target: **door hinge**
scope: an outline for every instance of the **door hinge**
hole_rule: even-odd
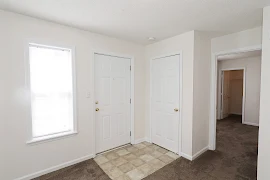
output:
[[[131,130],[130,132],[130,137],[131,135]]]
[[[130,72],[131,70],[131,65],[130,67]]]
[[[130,100],[130,105],[131,103],[131,98]]]

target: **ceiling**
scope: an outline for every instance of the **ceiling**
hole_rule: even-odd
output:
[[[153,42],[148,41],[148,37],[155,37],[157,41],[183,33],[192,30],[210,31],[217,33],[226,34],[260,26],[262,25],[262,8],[270,4],[270,0],[0,0],[0,9],[6,10],[38,18],[78,28],[85,30],[134,42],[141,44],[149,44]]]
[[[261,50],[258,50],[254,51],[246,52],[242,53],[238,53],[226,55],[218,56],[218,60],[226,60],[241,59],[245,58],[254,57],[261,56],[262,52]]]

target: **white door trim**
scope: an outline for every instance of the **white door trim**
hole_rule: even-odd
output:
[[[112,53],[110,52],[96,51],[97,50],[93,51],[93,60],[91,66],[92,66],[91,70],[92,68],[92,84],[91,82],[92,89],[91,87],[92,100],[91,105],[92,103],[92,109],[93,127],[92,126],[93,134],[93,138],[94,146],[93,151],[94,157],[96,154],[96,128],[95,107],[95,54],[97,54],[111,56],[117,57],[130,59],[131,63],[131,76],[130,74],[131,82],[131,94],[130,92],[131,98],[131,102],[130,109],[131,107],[130,116],[131,114],[130,121],[130,128],[131,134],[130,143],[133,144],[134,144],[135,139],[134,132],[135,134],[134,125],[134,100],[135,102],[134,94],[134,90],[135,90],[134,86],[135,82],[134,73],[134,57],[132,56],[120,54]]]
[[[262,49],[262,45],[260,43],[259,45],[242,48],[235,49],[231,50],[212,53],[211,62],[211,78],[210,97],[210,110],[209,129],[209,149],[211,150],[215,150],[216,148],[216,119],[217,97],[217,57],[221,55],[226,55],[235,53],[248,52]]]
[[[219,74],[219,82],[218,87],[219,85],[218,98],[218,116],[221,120],[223,118],[223,114],[220,112],[223,112],[223,101],[221,97],[221,93],[222,89],[220,89],[225,87],[223,86],[222,85],[223,81],[221,75],[223,71],[241,70],[243,70],[243,91],[242,108],[242,124],[244,124],[245,118],[245,109],[246,87],[246,68],[244,67],[238,67],[234,68],[228,68],[220,69]]]
[[[178,52],[166,54],[164,55],[154,57],[150,59],[150,96],[150,104],[149,102],[150,113],[149,117],[150,117],[150,138],[150,142],[152,142],[152,110],[151,112],[152,106],[152,62],[153,60],[162,58],[170,56],[179,55],[179,81],[180,79],[179,88],[179,114],[180,112],[179,116],[178,137],[178,155],[180,155],[181,157],[182,151],[182,96],[182,86],[183,88],[182,79],[182,66],[182,51],[178,51]]]

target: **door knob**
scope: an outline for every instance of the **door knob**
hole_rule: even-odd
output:
[[[99,111],[99,108],[96,108],[96,111]]]
[[[176,108],[173,110],[176,112],[180,111]]]

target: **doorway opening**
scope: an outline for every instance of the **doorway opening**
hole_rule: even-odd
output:
[[[257,126],[259,125],[259,116],[260,94],[260,82],[261,60],[261,46],[254,47],[248,47],[243,49],[239,49],[223,52],[213,54],[212,59],[211,94],[210,113],[209,150],[216,150],[217,123],[221,121],[219,121],[230,115],[238,115],[238,121],[242,124]],[[229,84],[230,78],[227,72],[238,74],[238,78],[237,76],[233,83],[234,88],[230,88],[228,84]],[[233,90],[233,98],[229,93]],[[234,97],[237,94],[237,98]]]
[[[245,99],[245,68],[234,68],[224,69],[220,68],[220,63],[219,61],[218,66],[220,70],[218,81],[218,97],[218,115],[217,119],[224,119],[230,116],[235,115],[241,116],[242,120],[242,122],[244,122]]]
[[[250,165],[250,171],[256,174],[257,168],[258,138],[260,101],[261,59],[261,47],[256,48],[252,47],[244,49],[227,52],[223,52],[215,54],[212,59],[212,82],[211,91],[212,89],[211,97],[210,132],[209,136],[210,138],[209,149],[218,151],[229,158],[242,157],[245,163]]]

